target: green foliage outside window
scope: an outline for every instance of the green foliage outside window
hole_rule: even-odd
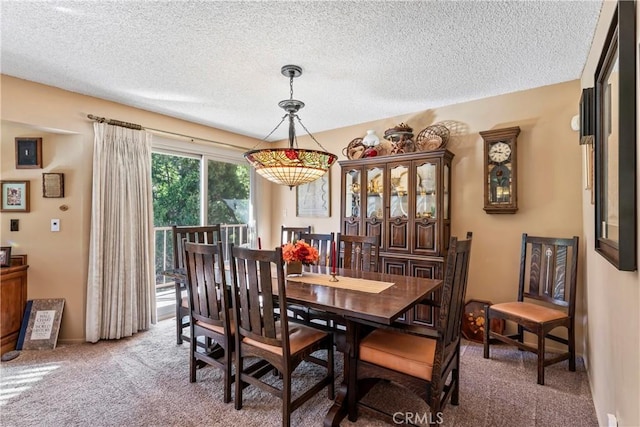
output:
[[[175,225],[199,225],[200,199],[200,159],[152,153],[152,162],[153,201],[154,213],[154,226],[159,227]]]
[[[208,161],[208,207],[207,212],[208,223],[213,224],[217,223],[230,224],[245,224],[249,222],[248,213],[248,204],[250,185],[249,167],[246,165],[239,165],[215,161]]]

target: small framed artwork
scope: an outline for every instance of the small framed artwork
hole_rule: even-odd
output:
[[[15,138],[16,146],[16,169],[38,169],[42,168],[42,138],[34,138],[19,137]]]
[[[0,266],[3,267],[9,267],[11,264],[11,247],[9,246],[4,246],[0,247]]]
[[[43,173],[43,198],[64,198],[64,173]]]
[[[29,181],[0,181],[2,193],[2,202],[0,211],[5,212],[29,212]]]
[[[299,217],[330,217],[330,173],[328,172],[313,182],[296,187],[296,215]]]

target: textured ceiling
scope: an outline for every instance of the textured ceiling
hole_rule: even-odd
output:
[[[311,133],[579,78],[589,50],[602,1],[285,1],[12,1],[2,0],[1,9],[1,73],[259,138],[265,137],[285,114],[276,104],[289,96],[289,81],[279,73],[281,66],[290,63],[302,66],[303,76],[294,80],[294,96],[308,105],[298,114]],[[287,137],[284,125],[274,136],[280,139]]]

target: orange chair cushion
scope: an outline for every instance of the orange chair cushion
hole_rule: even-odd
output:
[[[490,306],[490,311],[497,311],[522,318],[533,322],[542,323],[556,320],[568,317],[567,313],[540,305],[526,302],[509,302],[496,304]]]
[[[290,351],[292,355],[302,350],[327,336],[327,333],[318,330],[311,327],[296,324],[295,326],[289,326],[289,335]],[[274,346],[262,343],[253,339],[245,337],[243,338],[243,342],[252,346],[257,347],[272,352],[272,353],[282,355],[283,351],[282,347]],[[281,338],[280,331],[280,322],[276,322],[276,328],[277,332],[276,336],[277,340]]]
[[[224,330],[222,326],[219,326],[205,323],[201,321],[196,321],[195,324],[199,326],[213,331],[222,335],[224,335]],[[230,332],[232,336],[235,334],[235,328],[234,313],[233,309],[229,309],[229,313],[227,317],[227,321],[230,321]]]
[[[364,361],[415,377],[430,381],[432,374],[436,345],[436,341],[428,338],[385,330],[375,330],[362,340],[360,346],[360,359]]]

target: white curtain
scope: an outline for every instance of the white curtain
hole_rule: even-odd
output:
[[[95,137],[94,141],[91,231],[87,289],[86,342],[96,342],[101,339],[119,339],[149,328],[151,323],[155,323],[155,305],[154,241],[151,169],[151,136],[148,132],[99,123],[94,123]]]

